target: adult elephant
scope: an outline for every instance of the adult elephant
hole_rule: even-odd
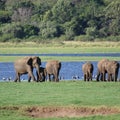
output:
[[[46,70],[48,77],[49,81],[51,81],[51,75],[53,75],[53,81],[58,82],[59,82],[59,78],[57,77],[59,77],[59,73],[61,68],[61,62],[60,62],[57,60],[51,60],[47,62],[46,65]]]
[[[88,81],[91,80],[92,81],[93,70],[94,68],[93,64],[90,62],[86,62],[86,63],[82,65],[82,70],[84,74],[84,81]]]
[[[106,70],[108,74],[108,81],[117,81],[119,70],[120,65],[119,64],[117,61],[109,61],[106,66]]]
[[[37,82],[45,82],[47,75],[47,73],[46,68],[42,67],[39,68],[39,74],[36,70],[37,78]],[[40,78],[39,76],[40,73]]]
[[[36,81],[35,76],[33,74],[33,68],[36,68],[39,78],[40,76],[39,72],[40,74],[39,69],[39,68],[41,64],[41,59],[39,57],[35,56],[26,56],[28,57],[24,57],[20,59],[15,61],[14,66],[16,73],[16,77],[14,81],[16,82],[19,81],[20,83],[20,76],[23,74],[28,74],[28,81],[29,83],[32,77],[33,82],[34,81]]]
[[[106,66],[109,61],[110,60],[103,58],[105,59],[100,60],[97,65],[97,70],[98,68],[97,73],[97,75],[96,80],[99,81],[99,80],[104,81],[106,80],[106,75],[107,71],[106,70]]]

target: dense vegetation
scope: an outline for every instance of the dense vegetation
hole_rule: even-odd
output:
[[[0,40],[1,42],[10,41],[16,41],[14,42],[23,41],[27,41],[42,41],[54,39],[59,40],[83,40],[81,41],[106,40],[119,41],[120,39],[120,0],[0,0]]]

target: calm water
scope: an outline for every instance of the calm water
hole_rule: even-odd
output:
[[[62,62],[62,67],[60,73],[60,77],[65,80],[70,80],[74,78],[72,77],[77,77],[75,78],[79,80],[82,79],[83,79],[82,65],[86,62],[82,61],[84,62],[79,61],[81,62]],[[15,76],[14,65],[13,67],[13,62],[0,62],[0,80],[2,81],[3,79],[7,80],[9,78],[13,80],[14,80]],[[94,78],[95,80],[95,77],[97,73],[97,63],[99,62],[94,62],[96,61],[92,62],[94,66],[93,80]],[[26,80],[28,78],[27,75],[22,75],[21,78],[22,80]],[[42,62],[42,65],[40,66],[45,67],[46,62]],[[120,70],[119,72],[119,80],[120,78]],[[35,75],[35,71],[34,69],[34,73]]]
[[[82,67],[82,64],[86,63],[83,60],[83,62],[79,61],[81,62],[62,62],[62,67],[60,72],[60,76],[62,79],[69,80],[73,79],[73,77],[76,77],[78,80],[83,79]],[[0,56],[67,56],[65,57],[70,56],[92,56],[90,57],[95,56],[96,56],[100,57],[98,56],[109,57],[107,56],[112,57],[120,57],[120,53],[81,53],[79,54],[75,53],[77,54],[0,54]],[[0,80],[2,81],[4,78],[5,80],[9,78],[13,80],[14,80],[15,76],[15,74],[14,67],[12,62],[0,62]],[[93,78],[95,78],[97,71],[97,62],[92,62],[94,66],[94,69]],[[23,79],[23,80],[28,78],[27,75],[23,75],[22,74],[21,79]],[[45,67],[46,62],[42,62],[42,67]],[[120,78],[120,69],[119,71],[119,80]],[[34,73],[35,75],[35,71],[34,69]]]
[[[97,57],[98,56],[109,57],[113,56],[111,57],[120,57],[120,53],[83,53],[77,54],[79,53],[71,54],[72,53],[68,54],[40,54],[34,53],[36,54],[0,54],[0,56],[92,56]]]

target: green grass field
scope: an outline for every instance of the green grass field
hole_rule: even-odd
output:
[[[12,120],[10,119],[19,120],[23,120],[44,119],[42,118],[36,118],[28,117],[25,113],[25,109],[35,106],[37,107],[40,106],[45,106],[72,107],[92,107],[96,108],[103,107],[116,107],[120,110],[120,82],[115,83],[113,82],[92,82],[74,81],[70,80],[72,81],[61,81],[58,83],[49,82],[41,83],[36,83],[30,82],[32,83],[23,82],[19,83],[9,82],[0,82],[0,118],[3,120]],[[69,119],[72,120],[76,120],[80,119],[85,120],[102,120],[100,119],[109,120],[119,120],[120,116],[120,114],[110,115],[105,116],[99,115],[95,115],[86,117],[78,118],[53,118],[56,120],[64,119],[65,120]],[[15,109],[13,108],[17,107],[20,109]],[[45,118],[48,120],[51,118]]]

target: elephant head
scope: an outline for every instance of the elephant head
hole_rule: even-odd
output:
[[[36,73],[40,79],[40,76],[41,78],[40,71],[41,59],[40,58],[36,56],[32,56],[31,59],[32,57],[32,66],[37,69],[35,70],[37,71]]]

